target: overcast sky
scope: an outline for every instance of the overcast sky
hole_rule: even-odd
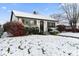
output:
[[[2,24],[8,21],[10,21],[11,11],[13,10],[22,11],[26,12],[31,13],[35,10],[36,11],[40,14],[44,15],[48,15],[47,16],[52,14],[60,12],[60,7],[59,9],[60,4],[58,3],[3,3],[1,4],[0,2],[0,23]]]

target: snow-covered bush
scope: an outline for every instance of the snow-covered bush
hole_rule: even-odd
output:
[[[4,29],[4,31],[5,31],[12,34],[14,36],[21,36],[25,35],[25,33],[24,26],[19,22],[14,21],[12,22],[8,22],[3,25]]]
[[[12,34],[7,32],[3,32],[3,33],[1,37],[2,38],[13,36]]]
[[[49,28],[49,33],[53,35],[56,35],[60,32],[56,29],[58,28]]]
[[[60,32],[58,31],[50,31],[50,34],[52,35],[56,35]]]

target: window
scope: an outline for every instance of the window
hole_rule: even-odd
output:
[[[22,21],[24,25],[24,19],[22,17]]]
[[[22,22],[26,25],[29,25],[31,23],[29,22],[30,20],[26,18],[22,18]]]
[[[55,22],[48,22],[48,27],[55,27]]]
[[[31,25],[36,25],[36,20],[31,19],[30,22]]]
[[[29,19],[27,19],[25,20],[27,25],[30,25],[30,23]]]
[[[34,22],[35,26],[37,22],[35,19]]]
[[[53,22],[51,26],[54,27],[55,27],[55,21],[54,24]]]

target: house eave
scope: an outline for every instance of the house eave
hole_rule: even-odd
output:
[[[57,20],[53,18],[45,16],[37,15],[24,13],[20,12],[22,13],[15,11],[13,11],[13,13],[16,17],[27,18],[40,20],[49,21],[53,21],[57,22]]]
[[[27,17],[15,16],[18,18],[26,18],[36,20],[41,20],[46,21],[50,21],[59,22],[55,20],[51,20],[41,19],[35,18]]]

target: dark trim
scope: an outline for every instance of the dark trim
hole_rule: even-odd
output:
[[[13,15],[13,11],[11,11],[11,16],[10,21],[12,21]]]

